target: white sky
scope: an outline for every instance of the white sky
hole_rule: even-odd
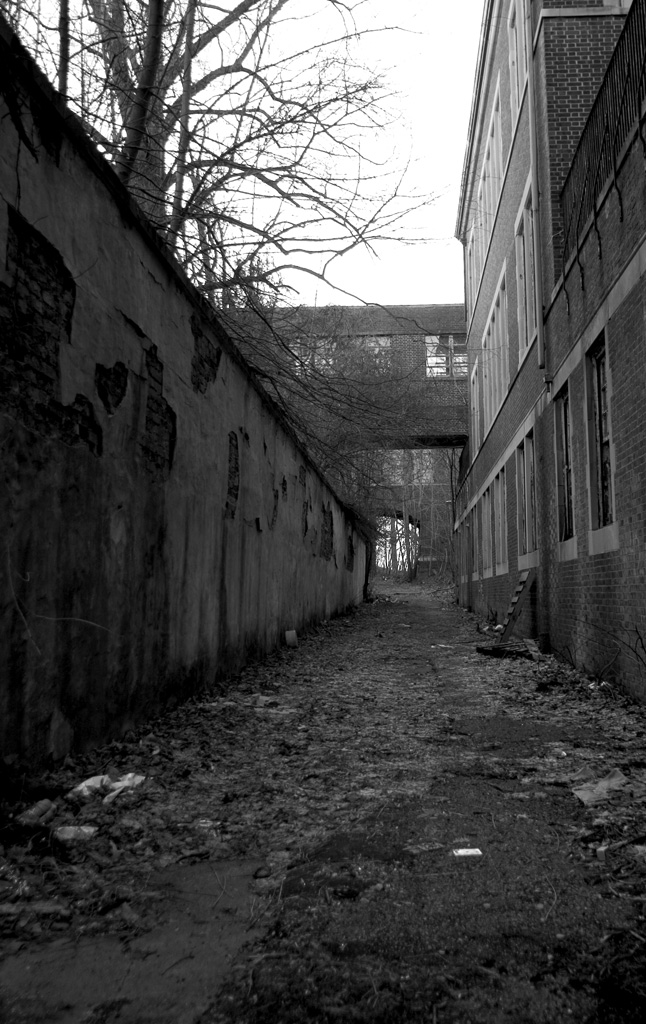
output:
[[[439,0],[366,0],[363,10],[367,25],[396,25],[404,30],[365,38],[366,57],[389,68],[388,79],[400,95],[397,101],[415,162],[410,181],[417,191],[437,196],[431,208],[417,217],[414,227],[433,241],[411,245],[384,242],[376,259],[365,252],[355,252],[334,263],[328,277],[365,301],[385,304],[462,302],[463,294],[462,247],[454,237],[457,208],[484,0],[458,0],[452,4]],[[355,301],[341,292],[330,289],[301,273],[288,280],[300,293],[294,300],[307,304],[348,304]]]

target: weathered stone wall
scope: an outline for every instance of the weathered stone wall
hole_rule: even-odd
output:
[[[151,713],[276,646],[285,630],[325,618],[361,600],[367,549],[357,526],[306,457],[209,309],[172,262],[107,165],[7,32],[0,27],[0,448],[3,457],[0,499],[0,743],[3,756],[57,757],[119,734]]]

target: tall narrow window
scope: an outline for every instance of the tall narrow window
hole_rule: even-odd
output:
[[[471,375],[470,382],[470,400],[471,424],[472,456],[476,453],[480,446],[480,414],[479,391],[478,360],[476,359]]]
[[[558,512],[558,533],[560,542],[570,539],[574,534],[572,477],[572,462],[570,420],[569,391],[567,383],[556,398],[554,403],[555,413],[556,457]]]
[[[479,241],[480,275],[483,271],[486,252],[493,227],[498,200],[502,186],[503,169],[502,139],[500,97],[498,90],[495,97],[488,133],[486,141],[477,201],[481,227]]]
[[[491,505],[491,491],[489,487],[484,493],[482,499],[482,549],[483,575],[491,575],[493,563],[492,538]]]
[[[536,491],[535,468],[534,440],[532,432],[526,436],[525,449],[526,475],[526,493],[528,505],[527,510],[527,550],[532,551],[536,549],[537,545],[536,512]]]
[[[522,0],[512,0],[508,24],[510,83],[510,98],[512,117],[512,122],[518,115],[527,73],[527,66],[524,23],[523,18],[523,5]]]
[[[475,304],[475,297],[477,293],[477,274],[476,259],[475,236],[475,228],[472,224],[466,254],[466,267],[467,289],[468,316],[470,317],[473,312]]]
[[[607,355],[604,332],[588,354],[587,363],[588,385],[588,412],[590,447],[590,474],[592,514],[592,528],[597,529],[610,524],[613,520],[612,478],[610,420],[610,405],[608,387]]]
[[[528,554],[537,548],[536,491],[534,445],[533,433],[529,432],[516,451],[518,526],[518,551],[520,555]]]
[[[507,572],[508,557],[507,552],[507,521],[505,468],[504,467],[494,479],[494,522],[495,558],[496,572],[501,573]]]
[[[524,440],[518,447],[516,451],[517,500],[518,553],[522,555],[527,553],[527,534],[526,515],[527,511],[526,494],[525,461],[525,444]]]
[[[531,188],[527,193],[517,219],[515,240],[518,307],[519,359],[521,359],[532,341],[536,331],[536,287],[534,263],[534,238]]]
[[[472,509],[471,516],[471,557],[472,579],[478,579],[479,575],[479,554],[478,531],[478,522],[477,505]]]
[[[508,362],[508,341],[506,291],[504,277],[493,304],[488,323],[482,341],[482,373],[485,432],[489,429],[506,395],[509,381]]]

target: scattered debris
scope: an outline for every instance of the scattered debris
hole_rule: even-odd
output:
[[[98,826],[82,825],[80,826],[62,826],[55,829],[53,833],[54,837],[60,842],[66,844],[80,842],[85,842],[93,838],[98,831]]]
[[[107,794],[104,798],[103,803],[107,804],[113,801],[118,795],[126,790],[133,789],[141,785],[145,780],[145,776],[131,772],[114,779],[109,774],[94,776],[86,780],[77,786],[71,791],[70,796],[76,796],[83,799],[89,799],[96,794]]]

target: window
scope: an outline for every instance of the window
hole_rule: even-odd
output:
[[[480,271],[484,266],[484,262],[486,250],[493,227],[496,208],[502,185],[503,169],[500,95],[497,91],[495,99],[488,135],[484,151],[484,158],[478,194],[478,205],[481,216],[481,250]]]
[[[478,366],[478,361],[476,358],[470,381],[470,401],[471,423],[472,456],[480,448],[480,414],[479,391]]]
[[[387,336],[366,336],[357,337],[356,344],[357,349],[361,348],[365,352],[369,354],[371,364],[380,369],[386,369],[390,368],[391,362],[391,337]]]
[[[460,340],[456,341],[453,335],[443,336],[426,336],[426,375],[432,377],[462,377],[467,375],[467,363],[466,340]]]
[[[559,542],[566,541],[574,536],[572,480],[572,463],[569,394],[567,383],[556,397],[554,402],[555,414],[556,458],[558,513],[558,534]]]
[[[508,358],[507,308],[505,282],[503,277],[491,311],[489,320],[482,341],[482,373],[485,432],[489,429],[505,397],[509,383]]]
[[[472,579],[476,581],[479,577],[478,567],[479,563],[478,526],[477,504],[472,510],[470,518],[471,526],[471,557]]]
[[[510,83],[510,97],[512,117],[513,122],[519,113],[527,72],[527,56],[525,27],[523,19],[523,5],[522,0],[512,0],[508,24]]]
[[[515,240],[518,307],[519,351],[519,362],[523,357],[536,333],[536,294],[534,260],[534,242],[532,200],[531,188],[528,188],[525,198],[517,219]]]
[[[533,433],[530,431],[516,451],[517,489],[518,523],[518,555],[525,555],[536,550],[537,544],[536,515],[536,493],[535,470],[534,443]]]
[[[610,418],[610,405],[608,389],[608,375],[605,333],[602,333],[589,352],[587,358],[588,416],[592,529],[599,529],[613,522],[613,511]]]
[[[503,468],[494,480],[494,524],[495,558],[496,571],[500,574],[506,573],[508,564],[507,545],[507,518],[506,495],[506,482],[505,469]]]
[[[482,497],[482,550],[483,576],[491,576],[493,563],[492,536],[491,509],[491,490],[489,487],[484,493]]]
[[[468,312],[468,317],[472,314],[475,304],[475,299],[477,292],[477,274],[476,261],[475,238],[475,227],[472,225],[466,252],[466,289]]]

